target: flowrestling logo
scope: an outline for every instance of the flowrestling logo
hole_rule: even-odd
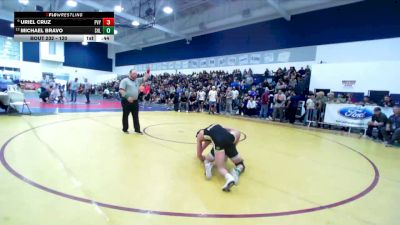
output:
[[[360,107],[347,107],[340,109],[338,112],[340,115],[346,118],[358,120],[366,119],[372,117],[373,114],[372,111],[366,108]]]

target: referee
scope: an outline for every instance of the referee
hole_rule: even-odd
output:
[[[139,104],[138,100],[139,90],[140,85],[148,79],[150,75],[150,69],[148,68],[143,78],[137,78],[137,71],[132,68],[129,72],[129,76],[121,81],[119,88],[119,91],[121,95],[121,102],[123,111],[123,115],[122,120],[123,127],[122,132],[129,134],[128,130],[129,126],[128,119],[130,113],[132,113],[135,133],[142,134],[140,130],[139,117]]]

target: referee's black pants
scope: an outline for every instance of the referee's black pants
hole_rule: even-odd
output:
[[[128,119],[130,113],[132,113],[133,119],[134,128],[135,132],[140,132],[139,115],[139,105],[138,100],[136,100],[132,103],[129,103],[126,99],[122,99],[121,104],[122,104],[123,114],[122,120],[123,128],[122,130],[125,132],[128,131],[129,126]]]

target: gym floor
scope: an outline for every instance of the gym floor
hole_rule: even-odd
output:
[[[96,113],[69,113],[41,116],[0,116],[0,157],[2,165],[0,169],[0,225],[38,224],[43,225],[103,225],[151,224],[155,225],[220,224],[239,225],[270,224],[289,225],[349,224],[356,225],[369,224],[390,225],[399,224],[398,201],[400,197],[400,152],[398,148],[386,148],[381,144],[360,138],[266,122],[195,113],[159,112],[140,112],[141,125],[146,135],[127,134],[121,133],[121,112],[100,112]],[[195,157],[195,131],[213,123],[217,123],[240,130],[244,134],[237,148],[245,161],[246,171],[240,178],[240,183],[228,194],[220,190],[225,181],[214,169],[211,181],[205,179],[203,166]],[[227,168],[233,165],[227,161]]]

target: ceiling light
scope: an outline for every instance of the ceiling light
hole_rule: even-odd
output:
[[[84,41],[83,40],[82,45],[86,46],[87,44],[88,46],[88,42]]]
[[[119,13],[123,11],[123,7],[121,5],[117,5],[114,7],[114,11],[116,12],[120,12]]]
[[[133,22],[132,20],[132,25],[136,27],[140,25],[139,21],[135,20]]]
[[[14,23],[11,23],[10,26],[12,28],[14,28]]]
[[[167,14],[170,14],[174,11],[173,10],[170,6],[166,6],[163,8],[163,12]]]
[[[114,35],[117,35],[118,33],[118,32],[115,28],[114,30]]]
[[[77,6],[77,2],[74,0],[69,0],[65,3],[69,6],[72,7],[76,7]]]
[[[18,0],[20,4],[27,5],[29,4],[29,0]]]

